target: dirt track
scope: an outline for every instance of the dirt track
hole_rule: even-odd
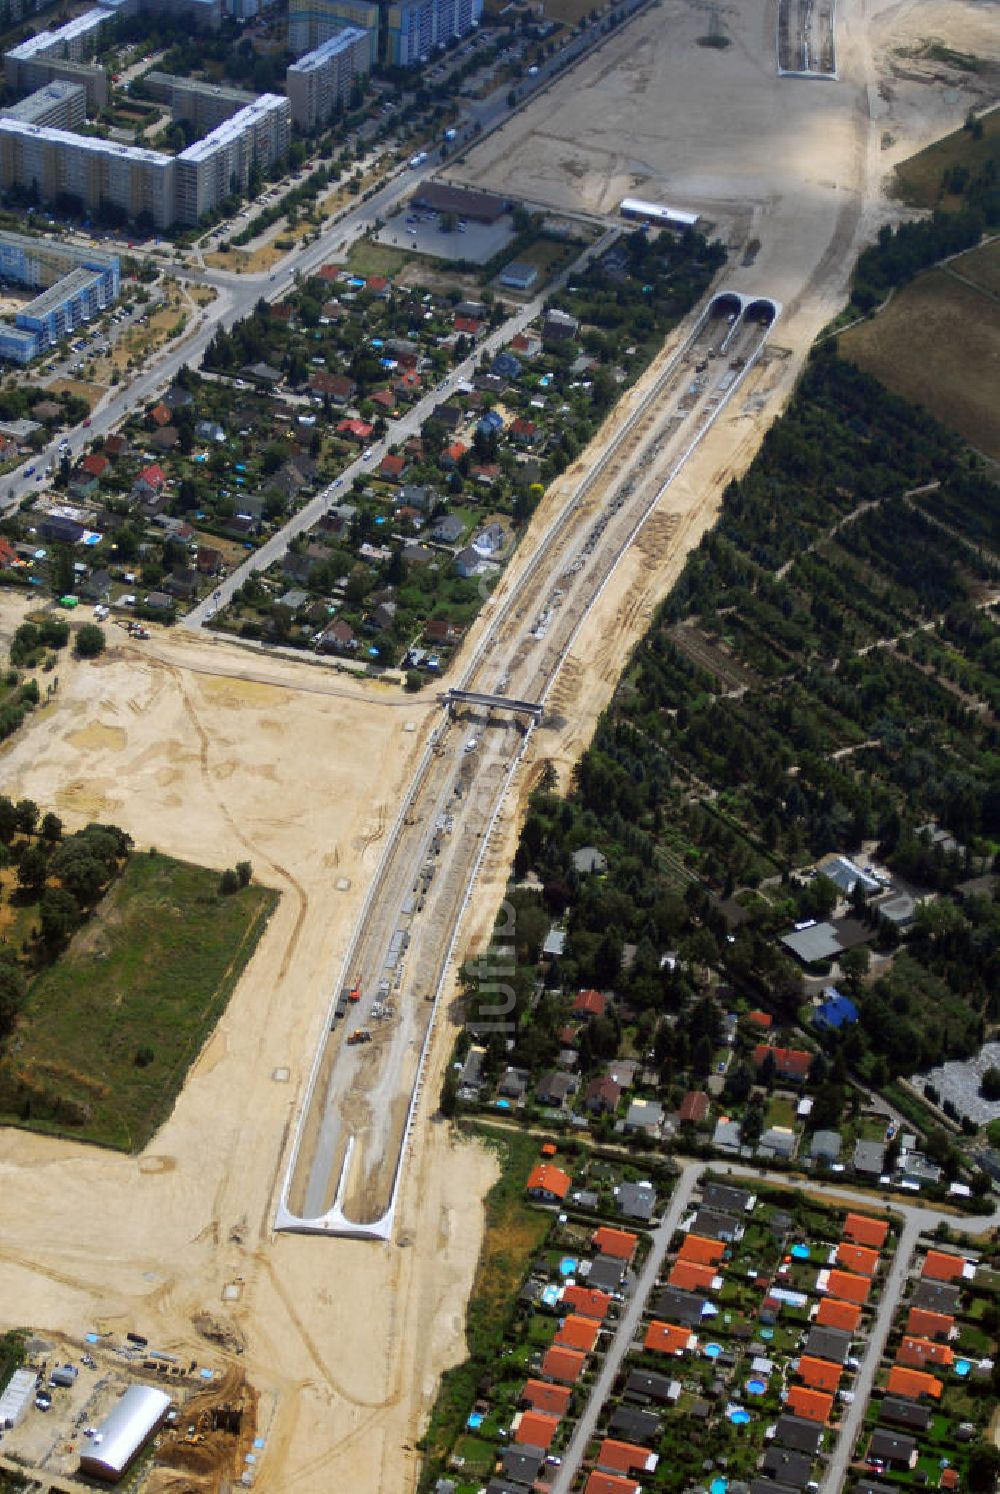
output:
[[[465,1302],[478,1250],[482,1194],[494,1172],[491,1159],[454,1145],[424,1107],[411,1157],[397,1235],[391,1246],[270,1236],[275,1188],[296,1101],[322,1024],[329,986],[377,854],[377,837],[422,742],[431,708],[286,661],[268,661],[221,644],[167,637],[144,649],[122,643],[98,666],[60,664],[60,698],[3,751],[5,790],[55,808],[71,824],[106,814],[142,842],[219,867],[245,857],[285,895],[270,929],[167,1123],[141,1158],[130,1159],[13,1132],[0,1133],[0,1326],[133,1327],[166,1346],[195,1344],[194,1315],[230,1316],[248,1342],[242,1365],[260,1393],[259,1426],[268,1443],[256,1485],[269,1491],[406,1490],[416,1475],[412,1447],[442,1368],[461,1354]],[[583,632],[555,697],[567,727],[545,734],[545,751],[564,777],[588,739],[632,642],[714,515],[724,483],[751,460],[765,427],[788,394],[808,343],[836,306],[856,242],[888,214],[877,189],[890,161],[963,120],[968,100],[957,83],[915,83],[896,76],[881,49],[935,36],[958,50],[985,51],[989,30],[977,6],[906,1],[876,11],[866,31],[859,0],[847,0],[838,44],[843,83],[782,83],[774,77],[772,9],[721,15],[734,44],[722,53],[694,46],[708,15],[665,0],[469,159],[466,175],[565,206],[612,206],[628,190],[701,209],[737,248],[731,282],[739,289],[771,293],[787,303],[778,340],[789,352],[770,361],[678,480]],[[468,937],[488,928],[513,848],[516,820],[510,811],[488,858]],[[754,263],[740,269],[741,245],[754,236],[762,242]],[[451,1040],[442,1030],[431,1061],[439,1074]],[[223,1306],[222,1287],[240,1279],[240,1301]]]

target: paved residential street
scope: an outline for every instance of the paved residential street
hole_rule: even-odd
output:
[[[687,1206],[694,1185],[705,1166],[700,1162],[689,1162],[683,1167],[666,1212],[660,1224],[652,1233],[653,1244],[625,1312],[618,1324],[614,1339],[606,1355],[589,1399],[551,1486],[552,1494],[568,1494],[595,1428],[600,1411],[609,1394],[623,1360],[633,1341],[650,1293],[654,1286],[671,1239]]]
[[[987,1217],[965,1218],[929,1208],[873,1198],[870,1194],[824,1183],[820,1189],[835,1204],[858,1204],[870,1209],[882,1207],[903,1216],[903,1227],[894,1261],[883,1283],[881,1299],[854,1388],[854,1400],[848,1407],[822,1483],[823,1494],[837,1494],[844,1482],[895,1312],[903,1293],[920,1234],[932,1232],[942,1220],[957,1232],[975,1234],[1000,1226],[1000,1205]],[[652,1235],[653,1247],[562,1461],[552,1485],[552,1494],[569,1494],[604,1405],[640,1323],[645,1306],[672,1237],[687,1206],[697,1178],[709,1170],[723,1182],[730,1176],[809,1190],[809,1181],[744,1165],[685,1161],[666,1215]]]

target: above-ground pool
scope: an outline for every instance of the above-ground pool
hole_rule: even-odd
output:
[[[735,1425],[745,1425],[749,1423],[751,1419],[749,1412],[742,1408],[737,1407],[729,1411],[728,1415],[731,1422]]]
[[[476,1430],[481,1427],[485,1419],[485,1412],[474,1411],[468,1415],[467,1424],[467,1428],[471,1430]]]
[[[964,1359],[960,1359],[955,1362],[954,1367],[955,1372],[958,1376],[963,1377],[967,1376],[970,1372],[971,1368],[971,1362]]]
[[[728,1480],[724,1477],[719,1476],[713,1479],[709,1487],[711,1494],[726,1494],[728,1487]]]
[[[542,1290],[541,1299],[544,1305],[549,1307],[553,1307],[558,1303],[561,1293],[561,1288],[554,1284],[549,1284]]]
[[[564,1256],[559,1263],[559,1272],[564,1277],[570,1276],[576,1271],[578,1264],[578,1259],[573,1257]]]
[[[759,1331],[759,1337],[765,1341],[769,1341],[773,1339],[774,1335],[774,1329],[771,1327],[762,1327]]]
[[[704,1346],[704,1354],[711,1359],[716,1359],[722,1354],[722,1346],[717,1343],[706,1343]]]
[[[747,1383],[746,1388],[749,1394],[760,1396],[766,1393],[767,1387],[766,1383],[763,1379],[757,1378],[751,1378]]]
[[[797,1243],[792,1246],[790,1252],[793,1257],[797,1259],[810,1259],[810,1248],[807,1244]]]

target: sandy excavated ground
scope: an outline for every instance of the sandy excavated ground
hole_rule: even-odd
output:
[[[261,1429],[269,1441],[256,1484],[271,1491],[401,1491],[412,1487],[418,1463],[412,1449],[442,1368],[461,1355],[465,1304],[477,1256],[491,1158],[454,1144],[430,1114],[452,1033],[441,1023],[401,1203],[399,1232],[391,1246],[270,1236],[274,1199],[291,1125],[353,920],[378,854],[377,828],[397,801],[434,712],[432,704],[352,683],[325,671],[216,643],[160,634],[145,646],[121,642],[96,666],[59,662],[59,698],[2,751],[4,790],[55,808],[70,823],[108,815],[145,844],[220,867],[246,857],[284,896],[270,928],[170,1118],[142,1158],[130,1159],[10,1131],[0,1133],[0,1322],[56,1328],[134,1327],[165,1347],[196,1346],[191,1317],[204,1309],[237,1327],[247,1342],[241,1363],[261,1393]],[[665,0],[468,159],[466,178],[566,207],[611,208],[630,190],[704,212],[733,246],[761,239],[755,263],[726,270],[725,283],[782,298],[787,311],[773,338],[780,350],[753,377],[677,481],[593,613],[554,697],[566,727],[542,729],[518,799],[549,758],[565,782],[632,644],[715,512],[726,480],[750,462],[765,428],[788,395],[808,343],[837,306],[858,239],[891,214],[878,190],[892,161],[961,122],[970,99],[956,73],[926,84],[903,77],[886,51],[933,39],[982,56],[989,48],[993,6],[909,0],[880,8],[865,26],[860,0],[845,0],[838,32],[842,83],[779,83],[773,75],[774,4],[719,12],[733,45],[723,53],[696,47],[709,11]],[[474,942],[491,924],[518,828],[512,803],[493,842],[467,933]],[[23,605],[0,596],[0,642]],[[230,1307],[221,1292],[234,1281],[243,1291]],[[558,498],[549,495],[538,520],[544,525]]]
[[[197,1063],[171,1119],[139,1159],[0,1130],[0,1320],[82,1332],[91,1327],[135,1328],[161,1344],[185,1344],[198,1354],[190,1319],[202,1309],[234,1323],[248,1341],[242,1364],[259,1390],[271,1451],[258,1486],[276,1489],[393,1488],[400,1475],[378,1471],[414,1435],[414,1411],[433,1395],[439,1371],[461,1352],[464,1305],[478,1253],[482,1197],[492,1173],[490,1160],[472,1148],[454,1149],[443,1127],[427,1129],[410,1180],[422,1207],[412,1249],[269,1236],[279,1164],[348,933],[380,846],[373,832],[407,777],[433,705],[360,688],[327,671],[174,635],[139,646],[123,641],[94,666],[60,659],[58,697],[4,752],[3,790],[55,808],[71,825],[104,816],[128,828],[138,843],[221,867],[248,856],[260,879],[282,889],[280,907],[226,1014]],[[9,635],[23,608],[5,596],[0,633]],[[241,1281],[243,1295],[231,1311],[220,1301],[224,1285]],[[271,1078],[281,1066],[291,1070],[287,1083]],[[221,1356],[200,1344],[209,1363]]]

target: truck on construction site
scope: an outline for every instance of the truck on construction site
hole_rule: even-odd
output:
[[[145,628],[142,624],[135,620],[123,621],[115,618],[116,625],[124,629],[130,638],[141,640],[148,640],[150,636],[149,630]]]
[[[356,1030],[347,1037],[347,1046],[353,1046],[368,1043],[372,1041],[372,1036],[370,1031],[366,1028],[361,1028]]]
[[[359,1002],[361,997],[361,990],[360,983],[358,981],[346,991],[347,998],[350,1003],[355,1004]]]

